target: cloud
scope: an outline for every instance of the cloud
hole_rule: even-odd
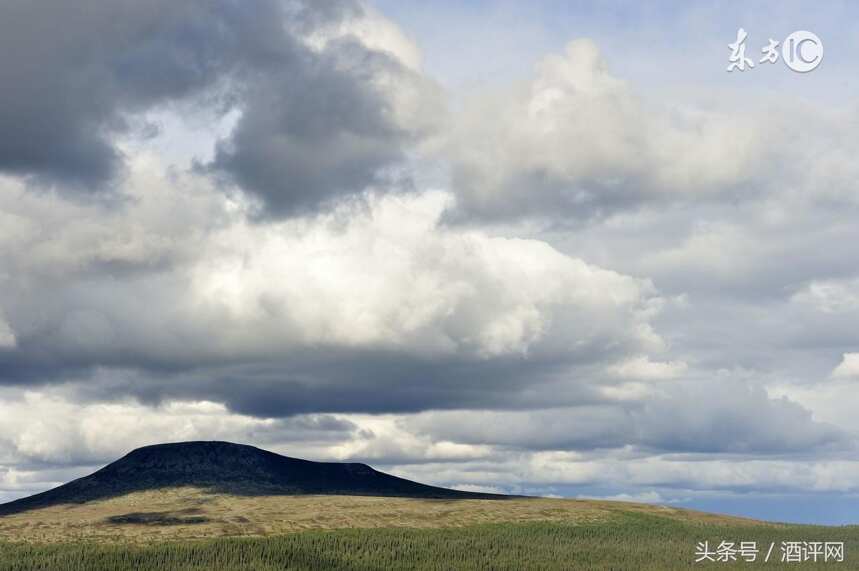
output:
[[[815,421],[809,411],[788,399],[770,399],[764,391],[736,382],[710,382],[678,383],[651,394],[644,394],[636,401],[598,404],[524,411],[472,411],[428,412],[404,420],[404,428],[419,434],[428,434],[435,440],[455,443],[491,445],[529,450],[587,450],[632,447],[663,452],[691,453],[776,454],[823,449],[846,449],[853,438],[835,426]]]
[[[845,353],[840,364],[832,371],[832,377],[837,378],[859,378],[859,353]]]
[[[298,39],[306,51],[283,65],[269,66],[243,90],[239,119],[233,132],[217,143],[213,160],[205,168],[234,183],[258,200],[257,216],[279,218],[313,212],[345,196],[353,195],[381,182],[391,183],[405,176],[407,187],[409,175],[400,169],[410,150],[435,130],[435,124],[444,112],[440,89],[420,71],[420,51],[393,23],[367,6],[343,18],[329,19]]]
[[[223,313],[225,337],[235,336],[231,344],[264,347],[267,338],[281,347],[286,339],[296,344],[377,348],[436,355],[469,355],[480,358],[548,352],[566,352],[572,347],[596,346],[623,338],[646,345],[656,341],[647,327],[647,313],[653,290],[650,284],[595,267],[564,256],[539,241],[502,238],[441,228],[437,223],[449,198],[441,192],[406,198],[373,198],[366,213],[351,206],[314,220],[263,228],[241,224],[215,238],[211,254],[194,269],[193,297]]]
[[[750,503],[759,495],[783,494],[814,496],[827,493],[852,493],[857,490],[856,477],[859,464],[855,459],[783,459],[686,457],[673,454],[648,456],[632,455],[623,453],[586,455],[576,453],[546,452],[502,454],[491,460],[480,459],[472,462],[411,464],[404,465],[395,471],[400,476],[438,484],[448,482],[488,486],[499,486],[513,493],[528,489],[574,497],[584,495],[592,497],[620,494],[659,494],[665,498],[680,499],[716,497],[726,492],[742,493],[744,503]]]
[[[400,27],[377,10],[371,5],[362,5],[360,13],[352,14],[352,18],[330,18],[311,31],[304,41],[317,50],[323,50],[327,44],[333,41],[351,37],[356,38],[369,49],[387,54],[410,69],[420,71],[422,64],[421,50],[414,40],[407,36]]]
[[[2,314],[0,314],[0,350],[7,349],[13,349],[17,345],[17,341],[13,331],[7,322],[2,318]]]
[[[56,183],[63,189],[76,188],[87,191],[104,185],[123,164],[112,137],[130,128],[129,115],[160,104],[187,97],[209,87],[249,57],[282,44],[279,22],[284,18],[275,2],[261,1],[253,11],[241,11],[229,2],[193,2],[180,5],[170,2],[140,3],[125,1],[108,4],[90,1],[73,7],[63,1],[38,4],[23,2],[4,3],[0,13],[0,68],[5,86],[0,103],[0,130],[17,136],[4,138],[0,146],[0,169]]]
[[[473,484],[460,484],[458,485],[449,486],[453,489],[464,491],[480,493],[502,494],[507,493],[503,489],[496,486],[484,486]]]
[[[666,108],[652,105],[636,96],[628,84],[610,74],[595,44],[587,38],[570,42],[563,54],[547,56],[537,66],[536,76],[522,89],[498,96],[477,98],[457,116],[450,137],[447,156],[452,163],[452,182],[459,200],[452,218],[510,219],[525,216],[577,219],[596,217],[632,208],[646,201],[665,201],[686,196],[705,198],[728,195],[755,177],[754,160],[763,156],[759,131],[742,118],[716,111],[686,107]]]
[[[4,463],[13,463],[20,468],[42,470],[57,466],[95,465],[112,461],[137,447],[164,442],[198,440],[228,440],[240,442],[252,441],[263,446],[293,448],[289,453],[299,456],[352,437],[357,427],[351,422],[328,415],[307,415],[284,419],[261,419],[230,413],[222,404],[205,401],[174,401],[158,407],[150,407],[128,400],[100,403],[79,403],[66,399],[61,392],[29,391],[18,395],[6,393],[0,404],[0,452]]]
[[[773,399],[762,389],[747,382],[732,382],[721,380],[698,385],[682,384],[643,404],[642,410],[633,413],[642,420],[639,433],[643,445],[665,450],[708,452],[753,453],[783,453],[816,449],[845,450],[853,446],[853,437],[838,427],[816,421],[806,408],[785,398]]]
[[[670,501],[664,497],[660,493],[651,490],[632,494],[624,493],[602,496],[577,496],[581,499],[590,499],[616,501],[642,503],[664,504]]]
[[[808,304],[827,314],[851,312],[859,309],[859,279],[847,280],[831,280],[813,281],[791,298],[795,302]]]
[[[158,126],[147,120],[147,114],[179,105],[240,113],[235,129],[216,145],[213,162],[202,166],[259,199],[260,216],[280,216],[311,211],[333,198],[361,191],[402,158],[410,142],[417,139],[432,120],[425,119],[435,99],[433,84],[419,73],[416,50],[392,23],[350,1],[284,3],[262,0],[251,11],[226,0],[210,2],[196,1],[188,3],[158,2],[145,5],[126,1],[105,5],[94,1],[71,9],[65,2],[41,5],[13,2],[0,7],[0,68],[6,88],[0,98],[0,131],[17,134],[0,142],[0,170],[69,193],[113,189],[126,161],[118,140],[144,136]]]
[[[16,350],[0,355],[4,384],[80,382],[102,398],[114,391],[152,400],[215,398],[245,413],[273,416],[324,409],[358,411],[412,410],[467,402],[473,405],[549,398],[524,389],[530,383],[556,383],[576,375],[571,369],[663,349],[663,342],[650,323],[663,304],[652,284],[566,256],[539,240],[501,237],[482,231],[446,227],[439,222],[451,196],[441,191],[401,195],[373,194],[340,205],[328,213],[263,224],[248,222],[246,203],[223,196],[204,176],[167,171],[156,157],[144,153],[129,162],[129,178],[120,193],[123,205],[83,204],[54,195],[30,193],[13,179],[0,186],[13,232],[0,232],[0,262],[9,273],[0,304],[17,340]],[[570,400],[590,391],[570,383],[564,392]]]
[[[482,223],[530,219],[569,226],[670,206],[684,206],[695,212],[716,212],[725,206],[766,203],[767,224],[777,224],[780,217],[797,213],[788,202],[799,202],[826,210],[836,205],[852,209],[858,204],[851,184],[857,174],[855,163],[847,160],[859,142],[849,131],[857,116],[854,107],[822,107],[803,104],[791,97],[774,100],[755,90],[741,93],[725,89],[712,96],[688,88],[676,91],[633,85],[612,74],[594,41],[584,37],[569,42],[563,52],[542,58],[529,81],[461,97],[439,155],[450,165],[450,182],[459,200],[448,216],[451,221]]]
[[[680,361],[658,362],[651,361],[647,356],[638,356],[626,360],[622,362],[609,367],[609,373],[618,377],[626,379],[647,381],[652,380],[660,380],[676,378],[686,372],[687,368],[687,363]]]
[[[421,137],[423,129],[407,121],[421,112],[431,114],[434,102],[423,93],[433,91],[429,82],[385,52],[370,51],[356,39],[347,38],[329,41],[320,53],[313,52],[314,65],[285,67],[269,70],[246,92],[237,126],[229,137],[218,143],[214,159],[207,168],[213,172],[223,174],[261,202],[261,216],[281,217],[311,212],[339,197],[357,193],[396,174],[391,169],[405,159],[405,150]]]

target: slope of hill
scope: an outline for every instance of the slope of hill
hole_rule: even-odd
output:
[[[34,543],[96,542],[149,543],[153,541],[177,541],[239,537],[274,537],[312,530],[381,529],[401,528],[416,529],[461,528],[491,524],[557,523],[563,525],[608,525],[633,514],[699,525],[733,525],[756,526],[759,522],[661,506],[609,501],[511,497],[505,500],[325,495],[234,495],[191,486],[142,491],[78,504],[60,504],[28,510],[0,517],[0,541]]]
[[[613,505],[604,506],[597,502],[553,499],[512,498],[505,501],[333,495],[232,495],[191,487],[179,487],[137,492],[111,498],[78,504],[63,504],[25,511],[0,517],[0,541],[53,543],[70,541],[107,542],[118,540],[132,543],[168,540],[184,540],[250,536],[277,536],[310,530],[459,527],[492,523],[556,521],[582,524],[603,521],[611,518]],[[670,514],[680,511],[647,506],[648,512]]]
[[[62,504],[79,504],[143,491],[182,487],[202,488],[214,493],[237,495],[291,495],[314,494],[403,497],[449,499],[499,499],[507,496],[466,492],[425,485],[377,471],[365,464],[353,463],[316,462],[287,457],[250,446],[223,442],[185,442],[150,446],[137,449],[92,474],[45,492],[0,505],[0,516]]]

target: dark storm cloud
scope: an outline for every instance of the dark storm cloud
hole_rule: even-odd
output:
[[[60,184],[91,188],[104,184],[120,167],[120,156],[111,140],[111,134],[126,128],[126,113],[144,110],[160,102],[184,96],[209,85],[237,63],[242,51],[259,51],[271,37],[277,37],[278,11],[274,2],[257,2],[254,11],[241,11],[235,2],[136,2],[132,1],[36,2],[12,0],[0,5],[0,72],[3,88],[0,99],[0,168],[9,172],[34,176]]]
[[[248,89],[242,109],[242,116],[232,135],[218,145],[215,159],[210,168],[227,176],[262,200],[268,214],[277,216],[305,212],[332,198],[362,189],[377,179],[380,167],[395,163],[410,135],[392,121],[390,102],[369,84],[377,70],[399,71],[399,64],[387,55],[370,52],[356,41],[339,41],[301,65],[271,70]]]
[[[393,353],[329,349],[294,353],[280,361],[202,366],[194,369],[155,367],[66,369],[44,366],[19,382],[33,388],[46,379],[65,380],[76,399],[98,402],[129,395],[152,407],[175,401],[210,400],[223,403],[233,412],[259,418],[285,418],[311,413],[421,414],[406,419],[404,428],[439,441],[494,446],[525,451],[619,449],[630,446],[649,452],[780,455],[816,450],[847,450],[854,446],[854,438],[838,427],[815,421],[808,410],[788,400],[768,398],[764,390],[736,380],[672,381],[628,402],[606,398],[601,389],[611,385],[603,378],[599,367],[503,358],[486,361],[424,359]]]
[[[525,409],[563,403],[596,403],[603,400],[593,382],[594,369],[584,364],[572,371],[567,363],[501,358],[488,361],[464,359],[428,359],[383,351],[352,351],[341,349],[286,351],[281,359],[261,359],[252,363],[162,363],[141,361],[139,356],[118,353],[113,363],[86,361],[86,354],[76,359],[50,359],[49,352],[25,346],[21,350],[0,356],[0,385],[33,387],[70,383],[79,397],[86,400],[109,400],[119,395],[131,395],[152,405],[176,399],[182,400],[209,399],[226,404],[234,412],[264,418],[316,412],[341,413],[405,413],[436,409],[477,408]]]
[[[0,4],[0,170],[65,190],[91,191],[105,188],[121,170],[124,160],[114,142],[115,135],[130,132],[133,114],[215,89],[244,112],[235,133],[220,145],[211,168],[255,194],[276,214],[310,208],[338,194],[359,190],[374,179],[377,170],[399,157],[402,137],[381,94],[369,86],[375,69],[399,70],[393,58],[368,50],[357,42],[341,41],[319,52],[307,48],[296,36],[359,13],[353,2],[280,3],[274,0],[238,1],[144,2],[31,2],[14,0]]]
[[[547,405],[559,401],[586,402],[599,400],[593,387],[559,364],[503,358],[490,361],[434,361],[383,352],[373,354],[328,350],[313,357],[296,356],[287,363],[267,367],[259,365],[197,372],[186,376],[182,383],[157,382],[146,387],[162,398],[186,398],[201,392],[200,381],[207,391],[239,413],[265,417],[320,411],[327,412],[405,413],[433,409],[449,409],[479,407],[519,409]],[[584,367],[577,374],[582,375]]]

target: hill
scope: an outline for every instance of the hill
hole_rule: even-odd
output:
[[[706,540],[712,549],[724,542],[752,542],[761,550],[756,564],[771,569],[793,569],[796,565],[779,561],[785,541],[807,546],[814,542],[843,542],[844,568],[859,568],[859,529],[780,525],[663,506],[610,501],[532,498],[470,493],[424,485],[376,471],[365,464],[310,462],[226,442],[192,442],[143,447],[90,475],[50,491],[0,506],[0,571],[63,569],[138,571],[346,569],[356,571],[383,569],[646,569],[659,570],[694,568],[699,545]],[[751,565],[738,560],[734,563],[711,563],[719,568]],[[830,567],[833,562],[803,563],[802,568]],[[774,548],[773,561],[764,562],[763,555]]]
[[[139,492],[171,488],[190,487],[204,489],[210,492],[239,496],[305,495],[309,494],[458,499],[500,499],[507,496],[459,491],[422,484],[377,471],[363,463],[316,462],[283,456],[251,446],[217,441],[162,444],[139,448],[92,474],[45,492],[0,505],[0,516],[63,504],[80,504]]]
[[[63,542],[72,540],[140,542],[246,536],[275,536],[302,531],[356,528],[440,528],[502,523],[559,522],[580,525],[608,521],[617,515],[618,510],[700,521],[719,522],[726,518],[659,506],[520,497],[467,492],[431,486],[386,474],[360,463],[313,462],[284,456],[250,446],[223,442],[187,442],[141,447],[94,473],[48,491],[0,506],[0,541]]]

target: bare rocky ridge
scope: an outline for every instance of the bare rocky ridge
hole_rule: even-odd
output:
[[[187,486],[206,489],[214,493],[241,495],[303,495],[312,494],[426,498],[441,499],[503,499],[511,496],[460,491],[422,484],[377,471],[365,464],[355,463],[316,462],[287,457],[247,445],[213,441],[163,444],[139,448],[92,474],[45,492],[0,505],[0,516],[62,504],[77,504],[114,497],[134,492]]]

